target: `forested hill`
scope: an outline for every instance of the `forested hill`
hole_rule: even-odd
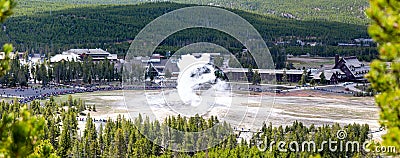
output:
[[[219,6],[227,8],[244,10],[247,11],[262,14],[266,14],[289,18],[292,18],[300,20],[320,20],[333,21],[356,24],[367,24],[368,22],[367,18],[364,12],[368,5],[368,0],[250,0],[252,1],[246,0],[45,0],[48,1],[75,4],[134,4],[146,2],[163,1],[167,1],[188,4]]]
[[[109,5],[87,4],[73,4],[57,2],[45,2],[26,0],[21,0],[16,10],[16,14],[7,20],[3,25],[0,35],[0,39],[1,43],[9,42],[13,43],[17,51],[26,51],[45,54],[52,53],[59,53],[65,50],[73,48],[100,48],[107,49],[113,53],[123,54],[129,46],[129,43],[144,26],[157,17],[163,14],[179,8],[186,7],[192,5],[165,2],[161,3],[147,3],[135,5]],[[325,21],[314,21],[296,20],[265,15],[261,15],[238,10],[232,10],[253,24],[267,42],[268,46],[272,46],[273,42],[285,40],[298,40],[321,42],[328,45],[337,45],[338,42],[347,42],[355,38],[368,38],[366,26]],[[161,51],[172,49],[194,42],[201,41],[213,42],[232,49],[236,48],[240,49],[241,45],[222,33],[214,30],[194,29],[189,29],[175,34],[166,40],[163,44]]]

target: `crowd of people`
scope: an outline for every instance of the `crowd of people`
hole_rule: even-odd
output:
[[[94,122],[101,122],[99,123],[103,122],[107,122],[107,119],[93,119]],[[79,117],[81,118],[76,118],[77,121],[87,121],[87,118],[85,117]]]
[[[75,86],[71,85],[73,86],[63,86],[41,87],[18,88],[12,88],[0,89],[0,97],[9,98],[18,98],[20,103],[27,103],[38,99],[42,100],[48,98],[52,96],[66,95],[70,94],[90,92],[99,91],[103,91],[124,90],[122,89],[129,90],[150,90],[159,89],[162,87],[149,86],[142,85],[132,86],[124,86],[126,87],[119,86],[115,86],[111,85],[107,86],[91,86],[83,87]]]
[[[95,86],[89,87],[76,87],[70,86],[72,87],[61,86],[59,87],[55,86],[53,87],[44,87],[40,88],[36,87],[24,88],[11,89],[13,88],[1,89],[0,91],[0,95],[1,97],[12,98],[19,98],[18,102],[23,103],[27,103],[37,99],[45,99],[54,96],[64,95],[71,94],[88,92],[101,91],[105,91],[120,90],[123,88],[119,86],[113,86],[99,87]]]

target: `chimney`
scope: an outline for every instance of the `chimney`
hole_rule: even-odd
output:
[[[335,54],[335,67],[339,62],[339,55],[337,54]]]

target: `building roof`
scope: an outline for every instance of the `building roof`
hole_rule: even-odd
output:
[[[149,62],[149,64],[153,64],[151,65],[159,71],[163,71],[167,70],[171,72],[171,73],[175,73],[175,74],[180,72],[180,71],[177,65],[177,62],[175,62],[172,60],[165,59],[161,59],[160,62]]]
[[[117,60],[118,58],[117,59],[117,54],[109,54],[107,57],[107,59],[112,60]],[[104,60],[105,59],[104,55],[103,57],[96,57],[92,56],[92,59],[95,60]]]
[[[263,73],[272,74],[283,74],[284,71],[286,71],[286,74],[293,74],[302,75],[304,71],[305,70],[284,70],[280,69],[282,70],[270,69],[253,69],[253,71],[258,71],[258,73],[263,74]],[[246,68],[228,68],[223,70],[225,74],[226,73],[233,72],[240,73],[244,73],[248,72],[248,69]]]
[[[332,77],[335,73],[335,72],[327,70],[326,70],[322,71],[321,71],[313,75],[313,79],[318,80],[322,79],[320,77],[320,76],[322,73],[323,72],[324,72],[324,77],[325,75],[326,80],[330,81],[332,78]]]
[[[330,71],[341,75],[345,75],[345,74],[342,70],[338,69],[332,69],[330,70],[324,70],[326,71]]]
[[[80,56],[85,54],[86,55],[91,56],[93,60],[104,60],[106,58],[110,60],[117,60],[117,54],[112,54],[108,52],[103,50],[104,49],[95,48],[97,49],[71,49],[67,51],[63,52],[63,54],[75,54]]]
[[[102,50],[104,49],[99,49],[98,48],[94,49],[71,49],[65,52],[72,53],[74,53],[79,55],[86,54],[102,54],[106,55],[110,54],[109,52]]]
[[[211,56],[219,56],[222,54],[220,53],[207,53],[208,54]],[[198,57],[203,55],[204,54],[206,53],[193,53],[192,54],[192,55]]]
[[[34,63],[40,63],[42,60],[42,58],[40,57],[31,57],[29,60]]]
[[[369,72],[370,68],[371,67],[367,66],[359,61],[357,58],[358,57],[345,57],[347,58],[342,58],[343,62],[345,62],[346,67],[350,70],[350,71],[356,78],[360,78],[364,77],[365,74]]]
[[[55,62],[59,62],[63,60],[66,61],[78,61],[80,58],[80,56],[76,54],[72,53],[65,53],[65,52],[62,54],[58,54],[50,58],[50,62],[54,63]]]
[[[342,70],[338,69],[329,69],[327,70],[319,70],[315,72],[311,73],[311,76],[313,76],[313,79],[319,80],[320,78],[321,73],[324,72],[324,74],[327,80],[330,80],[334,73],[335,74],[336,74],[340,76],[342,75],[346,75],[345,74]]]

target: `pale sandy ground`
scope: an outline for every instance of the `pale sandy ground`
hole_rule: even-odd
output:
[[[212,94],[210,98],[204,97],[205,105],[210,104],[211,106],[202,106],[194,107],[187,105],[182,105],[177,98],[175,90],[168,90],[164,91],[116,91],[105,93],[100,92],[88,93],[79,97],[84,100],[88,105],[96,104],[97,112],[91,112],[91,116],[97,119],[106,119],[108,118],[115,119],[119,114],[126,118],[135,118],[139,113],[145,116],[149,116],[151,120],[157,119],[162,122],[166,116],[173,115],[193,116],[196,112],[203,116],[208,117],[212,115],[217,116],[221,120],[231,123],[233,127],[258,130],[263,122],[271,123],[275,126],[292,124],[296,120],[302,122],[306,125],[314,124],[318,126],[325,124],[330,124],[337,123],[344,125],[353,123],[368,124],[373,131],[379,128],[378,119],[378,109],[374,104],[374,100],[370,97],[362,98],[338,96],[339,97],[325,96],[314,96],[310,97],[298,96],[265,96],[243,94],[231,93],[224,94],[220,96],[222,94]],[[218,101],[213,100],[216,95]],[[212,105],[215,101],[218,105]]]

